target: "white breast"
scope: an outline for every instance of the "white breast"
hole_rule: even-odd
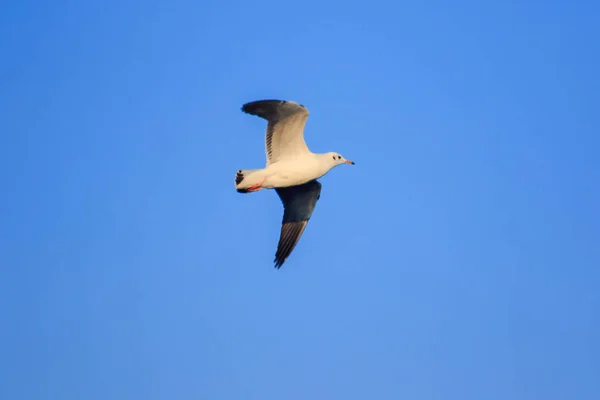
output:
[[[265,170],[266,176],[266,180],[263,186],[267,188],[284,187],[299,185],[320,177],[324,175],[329,170],[328,166],[323,165],[317,157],[310,155],[310,156],[288,161],[282,161],[269,165]]]

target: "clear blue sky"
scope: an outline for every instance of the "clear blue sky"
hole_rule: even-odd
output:
[[[24,1],[5,4],[0,19],[0,399],[120,400],[141,399],[340,399],[595,400],[600,398],[600,35],[598,2],[544,1],[507,2],[447,1],[394,2],[106,1]],[[322,179],[322,196],[302,240],[280,271],[272,267],[283,212],[273,190],[244,195],[234,192],[234,171],[264,166],[263,121],[239,111],[244,102],[265,98],[294,99],[310,108],[305,137],[314,152],[336,151],[357,162],[355,167],[338,167]]]

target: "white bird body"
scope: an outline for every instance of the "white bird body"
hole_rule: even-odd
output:
[[[328,154],[318,154],[310,153],[291,160],[284,159],[268,165],[262,169],[255,170],[245,175],[244,186],[248,187],[260,183],[262,188],[269,189],[299,185],[321,177],[338,164],[333,163],[333,157]]]

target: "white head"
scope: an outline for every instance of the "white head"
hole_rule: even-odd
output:
[[[329,152],[324,155],[327,160],[334,166],[336,166],[342,164],[348,164],[353,165],[356,164],[352,161],[346,159],[341,155],[339,153],[333,152]]]

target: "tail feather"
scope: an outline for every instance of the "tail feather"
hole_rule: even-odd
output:
[[[243,181],[244,177],[243,171],[242,170],[238,170],[236,175],[235,180],[236,185],[238,185]]]
[[[236,189],[238,193],[248,193],[247,187],[251,186],[251,185],[255,184],[254,179],[249,179],[249,176],[253,174],[257,169],[252,170],[238,170],[236,174],[235,179]]]

